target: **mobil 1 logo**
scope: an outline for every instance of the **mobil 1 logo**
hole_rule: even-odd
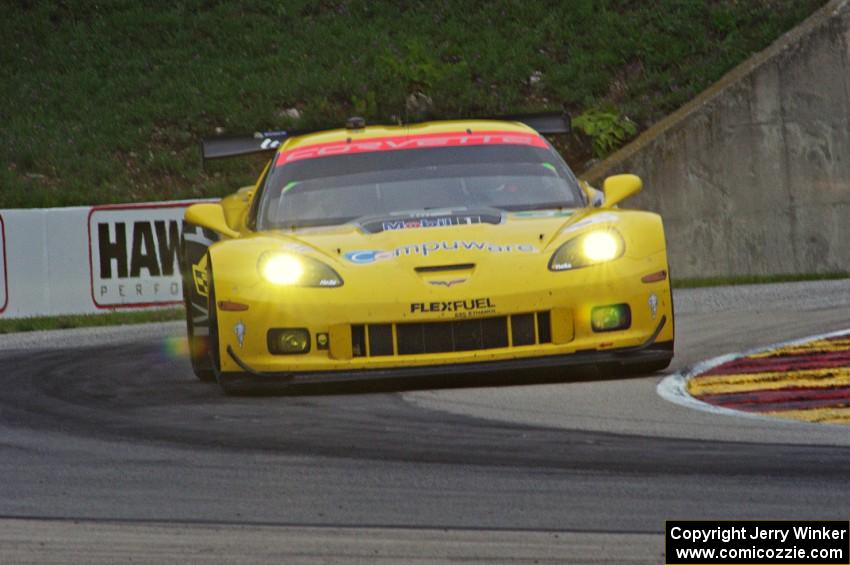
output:
[[[96,307],[135,307],[174,304],[182,301],[182,285],[178,262],[180,248],[182,219],[185,208],[193,203],[175,203],[164,205],[137,205],[96,207],[91,210],[88,223],[90,252],[92,298]]]

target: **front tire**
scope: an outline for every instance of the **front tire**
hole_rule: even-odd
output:
[[[219,337],[219,326],[217,316],[217,310],[215,292],[211,262],[208,262],[207,273],[207,279],[209,282],[208,297],[209,327],[209,333],[207,353],[207,361],[220,387],[228,396],[244,394],[248,392],[244,386],[240,386],[236,383],[232,383],[222,378],[221,367],[221,355]]]
[[[200,336],[196,335],[193,320],[193,302],[186,295],[185,287],[187,282],[184,279],[184,303],[186,310],[187,339],[188,339],[190,362],[195,375],[201,382],[212,382],[216,380],[215,374],[209,365],[208,344],[211,336]]]
[[[214,284],[212,280],[212,272],[211,265],[208,264],[207,273],[207,278],[209,282],[208,297],[208,308],[209,334],[207,350],[207,362],[214,375],[219,375],[221,365],[220,360],[217,312]]]
[[[183,296],[186,313],[186,322],[190,361],[194,373],[199,380],[206,382],[215,382],[215,373],[210,365],[208,351],[210,340],[210,332],[208,297],[199,292],[195,271],[207,255],[207,248],[218,239],[216,234],[184,221],[181,260],[181,266],[183,277]]]

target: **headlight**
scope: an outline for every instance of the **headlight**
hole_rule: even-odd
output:
[[[625,245],[622,237],[615,229],[600,229],[585,233],[563,244],[553,255],[549,263],[549,269],[553,271],[561,271],[580,268],[610,261],[624,255]]]
[[[261,256],[258,262],[258,270],[262,278],[268,282],[280,286],[333,287],[341,286],[343,282],[341,278],[333,269],[321,262],[312,258],[291,253],[267,252]]]
[[[621,246],[621,241],[609,232],[605,231],[596,231],[588,234],[583,238],[582,245],[582,252],[584,256],[593,262],[599,262],[610,261],[618,256]]]
[[[279,254],[271,256],[262,262],[261,269],[263,277],[270,283],[282,285],[290,285],[298,283],[301,279],[304,273],[304,265],[303,261],[292,255]]]

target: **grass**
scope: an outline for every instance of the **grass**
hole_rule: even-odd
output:
[[[185,319],[185,311],[182,307],[140,312],[114,312],[105,314],[85,315],[73,315],[34,317],[15,319],[0,319],[0,334],[35,331],[87,327],[122,325],[172,321]]]
[[[212,0],[96,1],[88,0],[8,2],[0,19],[0,178],[0,208],[56,206],[169,199],[221,195],[253,180],[259,164],[251,160],[217,163],[203,171],[196,143],[216,130],[234,133],[294,126],[306,127],[342,124],[349,114],[365,115],[370,122],[405,118],[407,96],[421,92],[433,101],[427,115],[438,118],[551,109],[564,105],[574,116],[593,109],[610,109],[644,128],[687,101],[749,55],[761,49],[822,5],[826,0],[659,0],[653,3],[624,0],[441,0],[403,3],[390,0],[249,0],[228,3]],[[589,141],[577,135],[561,143],[577,170],[589,155]],[[297,123],[285,113],[292,107],[301,113]]]
[[[117,312],[95,315],[74,315],[38,317],[0,320],[0,334],[85,327],[122,325],[184,320],[185,312],[184,308],[171,308],[152,311],[136,312]],[[798,275],[794,274],[765,276],[727,277],[674,280],[673,285],[677,289],[750,284],[763,284],[787,282],[841,279],[850,279],[850,273]]]

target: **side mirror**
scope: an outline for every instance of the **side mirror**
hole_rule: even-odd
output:
[[[591,207],[599,207],[603,204],[604,200],[604,195],[602,191],[595,188],[588,184],[586,181],[580,180],[580,185],[586,196]]]
[[[235,193],[239,195],[243,202],[249,202],[253,196],[255,189],[255,185],[248,185],[241,188]]]
[[[602,208],[610,208],[627,198],[636,194],[642,189],[642,181],[638,176],[631,174],[622,174],[607,177],[603,184],[603,190],[605,198]]]
[[[239,237],[239,232],[230,228],[226,221],[223,208],[219,203],[201,203],[190,206],[185,213],[185,218],[187,222],[203,227],[230,238],[234,238]]]

